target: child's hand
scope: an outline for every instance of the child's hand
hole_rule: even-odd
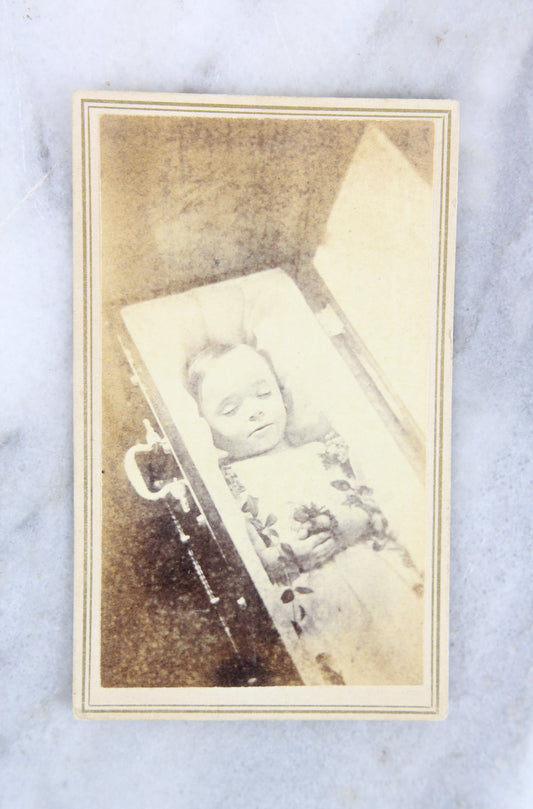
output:
[[[334,556],[340,548],[335,535],[336,522],[327,512],[316,515],[301,523],[295,539],[291,544],[301,571],[307,571],[324,563]]]
[[[305,539],[300,539],[292,544],[299,568],[303,572],[308,571],[323,564],[334,556],[339,551],[339,545],[332,533],[327,531],[312,534]]]
[[[340,531],[343,537],[343,541],[347,547],[355,544],[362,539],[368,538],[368,536],[374,534],[377,526],[374,525],[374,519],[370,517],[367,511],[362,508],[348,506],[341,509],[336,514]]]
[[[299,529],[296,536],[297,540],[304,540],[312,535],[324,532],[331,532],[335,526],[330,513],[320,513],[315,516],[310,517],[303,522],[299,521]]]

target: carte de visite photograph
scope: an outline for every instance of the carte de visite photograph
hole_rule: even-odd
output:
[[[458,103],[451,101],[218,96],[76,91],[73,98],[75,522],[74,711],[79,718],[444,719],[447,713],[451,368],[458,134]]]

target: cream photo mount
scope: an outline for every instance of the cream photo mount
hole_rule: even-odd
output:
[[[459,105],[452,101],[216,96],[76,91],[73,97],[75,570],[74,639],[74,711],[79,718],[302,718],[443,719],[447,712],[451,372]],[[254,368],[281,394],[283,435],[271,439],[272,423],[257,427],[258,443],[244,451],[215,429],[204,401],[191,390],[191,371],[198,359],[232,403],[247,407]],[[255,398],[274,394],[257,389]]]

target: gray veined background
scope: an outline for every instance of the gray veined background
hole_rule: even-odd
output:
[[[532,422],[531,418],[532,282],[530,251],[531,14],[527,2],[462,2],[448,7],[426,2],[289,1],[165,2],[3,2],[1,6],[0,221],[2,347],[0,498],[2,558],[2,714],[1,805],[15,809],[70,807],[303,807],[423,807],[481,809],[530,806],[533,799],[533,672],[531,560]],[[70,93],[74,88],[308,95],[457,98],[462,104],[456,285],[453,420],[450,717],[443,723],[202,723],[77,723],[71,713],[72,495],[71,432],[71,224]]]

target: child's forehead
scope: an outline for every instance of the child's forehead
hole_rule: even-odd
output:
[[[267,360],[253,348],[244,345],[236,347],[222,355],[211,359],[205,369],[204,382],[218,383],[229,387],[242,381],[265,378],[271,379],[273,375]]]

